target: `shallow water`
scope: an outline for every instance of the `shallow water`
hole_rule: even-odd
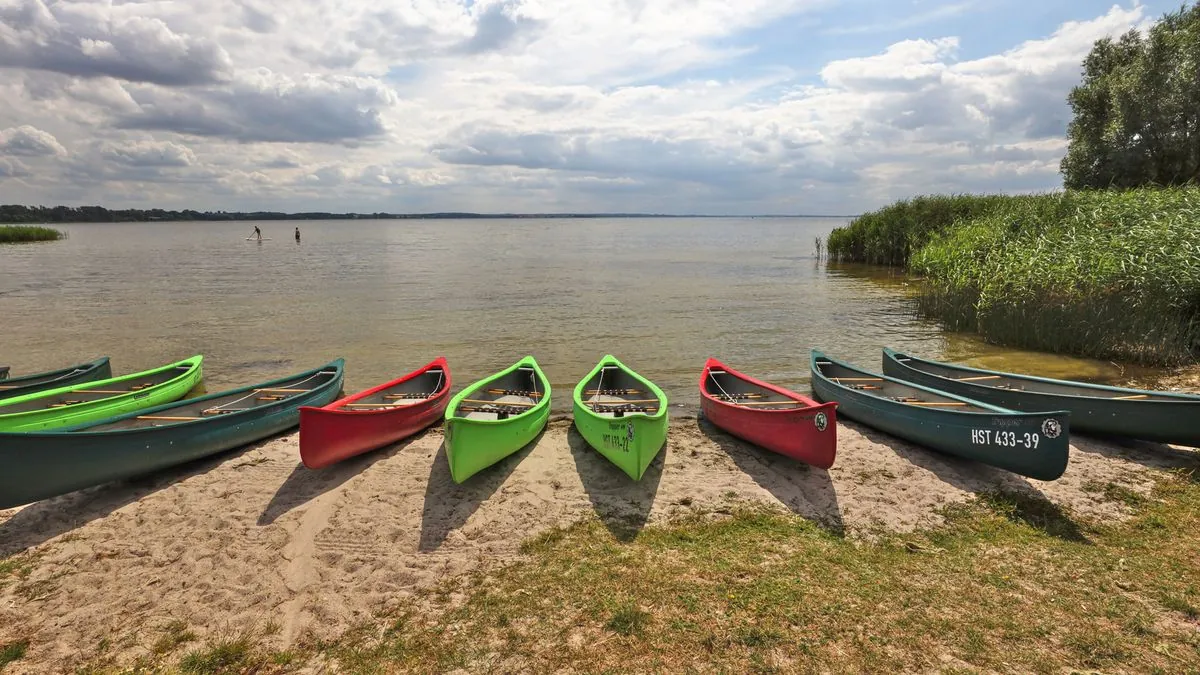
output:
[[[257,223],[270,242],[245,241],[253,223],[140,223],[63,225],[70,237],[60,242],[0,246],[0,364],[13,366],[13,376],[111,355],[115,374],[125,373],[204,353],[207,390],[212,391],[284,375],[345,356],[348,392],[406,373],[441,354],[449,358],[456,389],[532,353],[552,380],[555,409],[570,409],[570,389],[607,352],[662,386],[676,414],[693,412],[698,401],[697,380],[705,357],[716,356],[734,368],[807,393],[809,348],[818,347],[837,357],[878,370],[882,345],[984,367],[1111,382],[1135,371],[1112,364],[997,348],[968,335],[948,334],[913,313],[908,279],[888,269],[823,263],[815,258],[814,238],[826,236],[842,219],[655,219],[367,220]],[[291,239],[296,225],[303,231],[301,245]]]

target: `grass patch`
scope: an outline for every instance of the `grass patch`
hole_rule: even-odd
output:
[[[605,625],[607,629],[619,634],[627,636],[641,635],[650,620],[650,615],[637,607],[635,603],[631,601],[626,603],[614,612]]]
[[[267,659],[257,651],[252,636],[242,635],[237,637],[219,640],[215,643],[187,653],[180,661],[179,666],[181,672],[193,675],[214,675],[225,673],[251,672],[264,666]]]
[[[867,542],[842,539],[797,516],[735,505],[732,516],[716,519],[697,514],[668,527],[648,527],[635,542],[621,543],[599,522],[586,522],[529,540],[524,548],[531,560],[456,583],[457,601],[435,591],[427,596],[433,608],[412,609],[388,629],[372,623],[346,638],[316,649],[351,672],[398,669],[465,670],[687,671],[703,669],[734,672],[940,670],[951,664],[969,671],[1172,670],[1200,658],[1200,640],[1187,622],[1160,620],[1170,611],[1187,620],[1195,579],[1200,578],[1200,485],[1172,478],[1158,488],[1154,500],[1138,499],[1130,521],[1112,526],[1079,523],[1073,515],[1034,492],[996,492],[945,510],[945,525],[933,530]]]
[[[175,651],[180,645],[197,640],[195,633],[188,629],[187,624],[180,620],[175,620],[167,625],[163,633],[156,641],[151,650],[153,654],[161,656]]]
[[[51,228],[36,226],[0,226],[0,243],[19,243],[43,241],[54,241],[62,239],[66,236],[63,232]]]
[[[2,670],[9,664],[23,658],[27,651],[29,644],[28,640],[20,640],[0,646],[0,670]]]
[[[921,313],[940,319],[949,329],[977,331],[992,342],[1046,351],[1163,365],[1191,363],[1200,355],[1200,227],[1200,187],[1117,191],[1071,191],[1041,195],[924,197],[866,214],[829,236],[830,256],[842,260],[904,266],[927,279],[917,303]]]

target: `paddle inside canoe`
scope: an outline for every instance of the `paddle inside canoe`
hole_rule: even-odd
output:
[[[471,385],[453,397],[445,412],[445,448],[453,480],[458,483],[514,453],[532,441],[541,432],[549,418],[551,394],[550,384],[534,358],[527,356],[508,368]]]
[[[63,387],[0,401],[0,431],[39,431],[78,425],[93,422],[177,400],[186,395],[202,378],[202,356],[198,355],[176,363],[130,375]]]
[[[605,355],[593,369],[576,386],[573,393],[574,423],[580,434],[592,447],[635,480],[640,480],[649,465],[665,444],[668,430],[667,397],[656,385],[626,366],[612,355]]]

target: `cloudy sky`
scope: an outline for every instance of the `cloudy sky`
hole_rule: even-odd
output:
[[[269,0],[0,0],[0,203],[55,204],[243,210],[422,211],[628,211],[675,213],[857,213],[900,197],[935,191],[1030,191],[1056,188],[1069,112],[1064,100],[1094,39],[1145,24],[1180,3],[1088,0]]]

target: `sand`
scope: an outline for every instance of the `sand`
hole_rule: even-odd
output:
[[[939,508],[996,488],[1039,493],[1079,517],[1105,522],[1127,516],[1122,503],[1106,500],[1094,487],[1111,482],[1147,494],[1163,468],[1200,465],[1195,453],[1145,443],[1122,445],[1075,436],[1068,471],[1059,481],[1045,483],[923,450],[853,423],[840,421],[839,455],[828,473],[746,445],[695,419],[673,419],[668,447],[641,482],[633,482],[584,443],[567,420],[554,420],[534,444],[459,487],[451,481],[438,428],[398,445],[316,472],[299,465],[296,434],[276,438],[237,452],[142,479],[104,486],[0,513],[0,556],[34,557],[27,577],[0,577],[0,644],[28,638],[29,652],[6,673],[63,671],[95,658],[104,639],[108,657],[125,664],[146,653],[168,622],[182,620],[201,637],[275,624],[280,649],[297,640],[331,636],[442,579],[518,558],[522,539],[596,514],[619,539],[630,540],[646,525],[696,510],[719,514],[741,499],[777,505],[853,536],[870,536],[881,529],[906,531],[939,523]]]

